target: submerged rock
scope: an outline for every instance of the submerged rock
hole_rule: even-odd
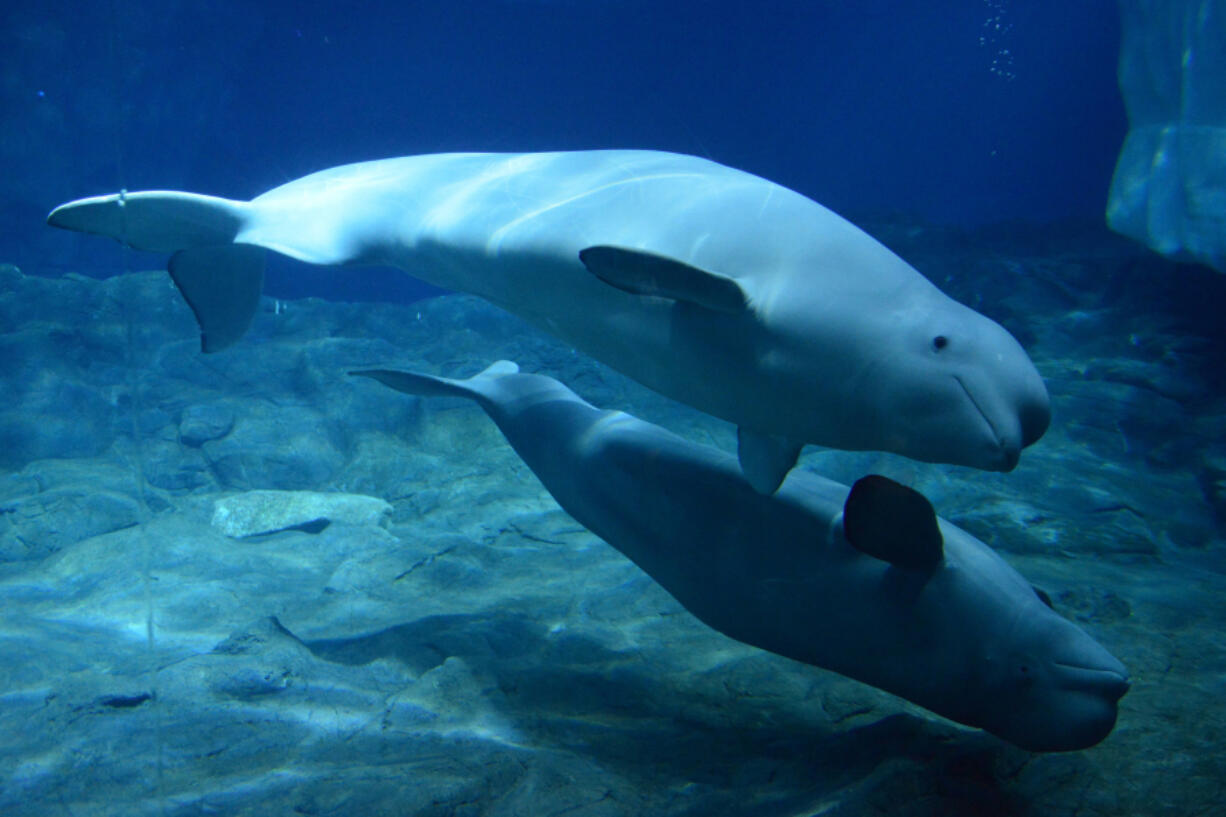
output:
[[[83,540],[137,525],[143,517],[139,502],[132,494],[136,489],[135,475],[131,470],[102,459],[52,459],[31,463],[19,472],[0,477],[0,563],[41,559]]]
[[[235,417],[234,411],[230,406],[220,403],[207,403],[188,407],[184,410],[179,426],[179,440],[189,446],[198,447],[209,441],[225,436],[234,427]]]
[[[136,525],[141,517],[138,503],[129,496],[100,490],[92,486],[77,486],[53,489],[9,502],[0,502],[0,562],[42,558],[78,541]]]
[[[382,525],[393,507],[384,500],[364,495],[302,491],[255,490],[215,501],[211,525],[225,535],[238,538],[290,529],[304,529],[317,523],[342,522],[355,525]]]
[[[250,401],[244,414],[226,436],[203,443],[202,448],[207,462],[222,487],[233,489],[307,489],[327,482],[344,465],[344,457],[325,430],[326,418],[318,411],[302,406],[279,407],[259,401]]]

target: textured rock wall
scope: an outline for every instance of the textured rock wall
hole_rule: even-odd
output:
[[[1199,261],[1226,273],[1226,3],[1221,0],[1120,0],[1123,30],[1118,77],[1127,108],[1130,127],[1117,164],[1109,195],[1107,214],[1109,226],[1168,257]]]
[[[918,486],[943,514],[992,544],[1127,665],[1135,677],[1116,730],[1099,748],[1071,755],[1031,756],[860,684],[743,646],[705,629],[635,567],[562,514],[480,411],[458,399],[413,400],[344,372],[379,365],[465,376],[502,357],[561,378],[594,403],[626,409],[706,443],[732,447],[729,427],[661,399],[479,301],[450,296],[406,307],[297,301],[263,310],[250,337],[221,355],[201,356],[190,314],[160,271],[103,280],[38,278],[0,269],[0,550],[0,813],[17,817],[53,814],[573,814],[1138,815],[1210,813],[1222,800],[1220,680],[1226,670],[1223,538],[1213,516],[1226,490],[1226,411],[1218,305],[1226,298],[1226,277],[1140,257],[1121,240],[1013,232],[993,239],[875,224],[875,231],[956,296],[1006,323],[1027,345],[1053,391],[1054,427],[1009,475],[919,464],[877,454],[807,450],[802,464],[845,482],[875,470]],[[389,503],[391,511],[234,539],[211,525],[217,502],[255,490],[361,493]]]

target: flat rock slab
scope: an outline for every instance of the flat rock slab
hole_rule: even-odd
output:
[[[384,500],[375,497],[353,494],[304,491],[254,490],[215,501],[211,525],[226,536],[240,538],[306,527],[320,527],[325,523],[340,522],[355,525],[381,525],[393,508]]]

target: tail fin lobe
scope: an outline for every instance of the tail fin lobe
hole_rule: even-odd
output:
[[[219,246],[206,246],[180,250],[170,258],[168,270],[174,282],[193,312],[201,331],[201,350],[206,353],[221,351],[239,340],[248,329],[258,308],[262,289],[265,253],[261,248],[242,244],[227,244]]]
[[[172,252],[199,247],[224,245],[232,242],[246,222],[248,203],[210,196],[174,191],[141,191],[80,199],[58,206],[46,218],[51,226],[110,237],[135,249],[159,252]]]
[[[464,380],[452,379],[411,372],[394,370],[367,370],[350,372],[351,375],[368,377],[400,392],[421,396],[449,396],[480,400],[486,393],[485,387],[491,382],[503,376],[517,373],[519,369],[518,365],[511,361],[499,360],[478,374]]]

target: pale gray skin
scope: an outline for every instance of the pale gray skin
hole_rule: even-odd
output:
[[[169,269],[202,324],[205,351],[222,349],[242,336],[257,305],[264,247],[312,264],[391,264],[439,287],[473,293],[502,307],[661,393],[740,426],[743,465],[759,490],[774,490],[804,442],[846,449],[891,451],[919,460],[1007,471],[1047,427],[1051,411],[1045,386],[1023,349],[1003,327],[949,298],[876,240],[817,203],[776,183],[699,158],[653,151],[609,150],[565,153],[425,155],[347,165],[312,174],[244,202],[178,192],[151,191],[82,199],[60,206],[48,218],[54,226],[111,236],[136,248],[175,253]],[[618,247],[669,260],[677,279],[645,278],[615,259],[600,265],[579,258],[585,247]]]
[[[841,519],[848,488],[799,469],[792,472],[775,496],[758,494],[744,481],[731,455],[684,439],[624,413],[594,408],[554,379],[517,373],[514,364],[501,362],[471,380],[457,381],[395,371],[358,372],[409,394],[466,396],[478,402],[561,506],[580,523],[630,558],[700,620],[731,638],[865,682],[1032,751],[1076,750],[1097,744],[1114,728],[1118,700],[1129,687],[1125,667],[1084,631],[1054,612],[1022,576],[981,542],[950,523],[938,520],[945,547],[932,567],[911,570],[865,554],[847,542]],[[905,552],[911,527],[899,539]],[[932,506],[916,495],[930,516]]]

